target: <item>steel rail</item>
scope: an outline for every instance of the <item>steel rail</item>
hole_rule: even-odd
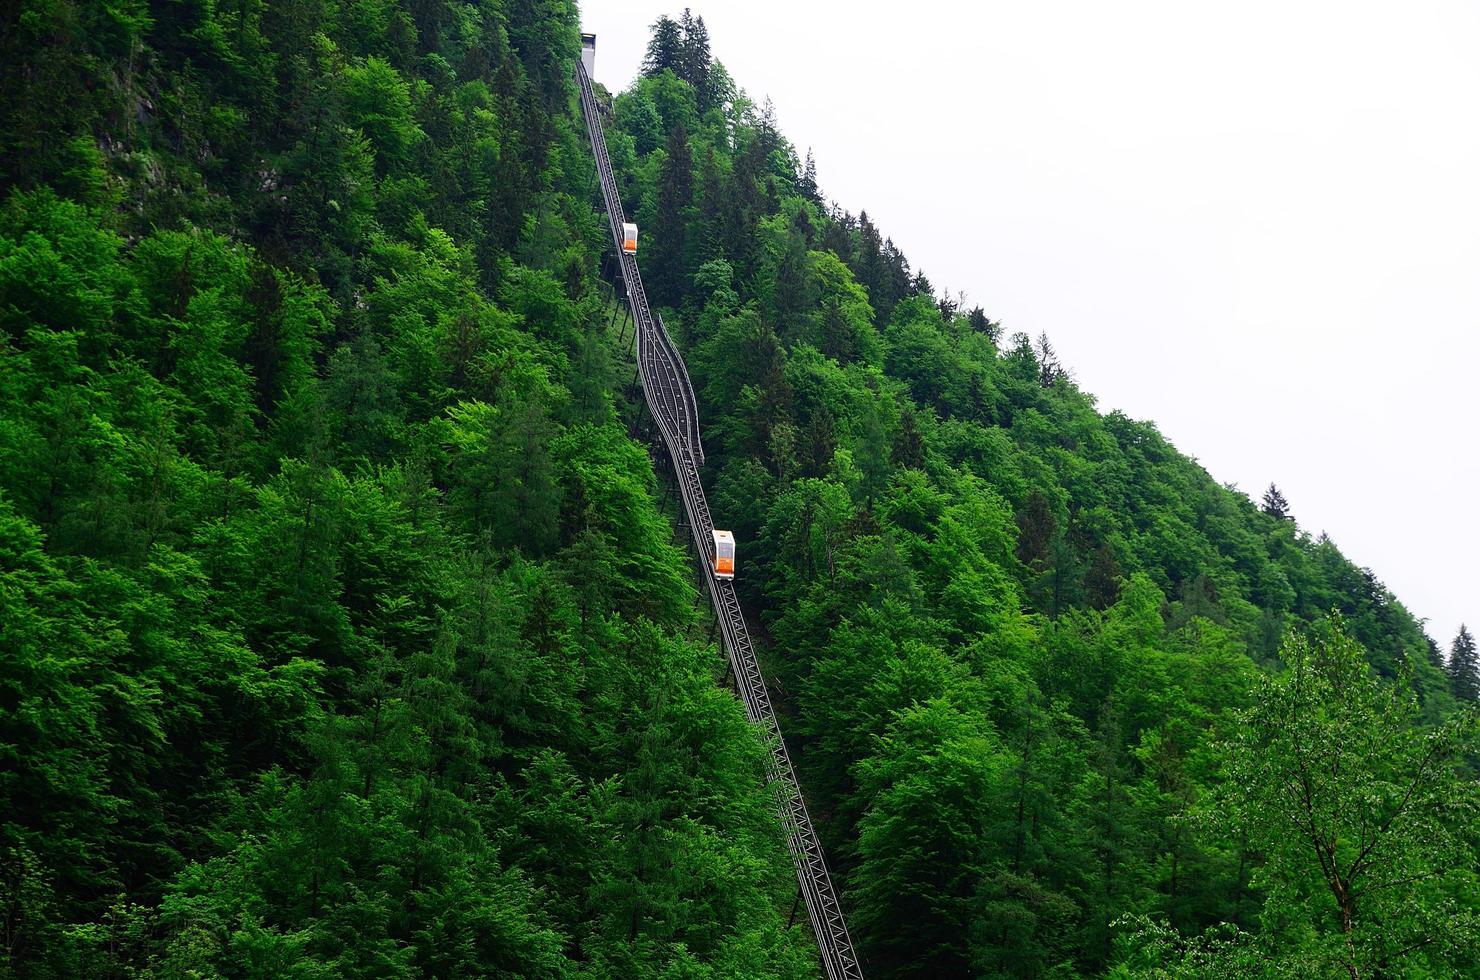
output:
[[[595,104],[594,93],[582,66],[577,71],[581,86],[582,109],[593,148],[619,267],[639,339],[639,368],[645,363],[656,366],[665,382],[658,387],[665,417],[677,426],[682,443],[702,464],[703,452],[699,432],[696,402],[686,367],[661,322],[655,326],[635,259],[621,250],[621,228],[625,218]]]
[[[656,334],[667,352],[667,356],[676,368],[682,388],[679,393],[686,407],[687,424],[684,434],[687,446],[698,464],[702,466],[704,462],[704,454],[702,444],[702,435],[698,421],[697,401],[685,363],[673,342],[660,315],[656,319],[657,327]]]
[[[622,227],[625,217],[604,137],[593,88],[583,64],[576,65],[582,111],[596,164],[613,243],[635,328],[638,366],[645,401],[671,460],[696,549],[705,567],[703,573],[746,715],[758,727],[767,747],[766,778],[774,793],[781,825],[795,868],[799,890],[812,925],[825,975],[831,980],[862,980],[862,972],[817,835],[812,823],[761,672],[733,581],[717,579],[713,573],[713,524],[698,469],[703,453],[696,399],[686,366],[663,325],[651,315],[635,257],[622,252]]]

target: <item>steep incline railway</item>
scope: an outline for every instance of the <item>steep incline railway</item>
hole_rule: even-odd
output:
[[[824,858],[781,733],[732,581],[718,580],[713,573],[713,525],[698,470],[703,454],[696,401],[686,367],[662,324],[649,310],[635,256],[623,252],[621,232],[625,217],[607,151],[591,81],[584,64],[576,64],[582,110],[596,162],[611,233],[635,328],[638,364],[645,400],[671,459],[697,552],[703,560],[704,576],[740,694],[750,721],[760,727],[769,749],[767,779],[777,798],[778,812],[796,870],[800,891],[813,927],[825,974],[831,980],[862,980],[862,974]]]

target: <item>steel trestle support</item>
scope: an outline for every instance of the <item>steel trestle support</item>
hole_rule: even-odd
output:
[[[651,314],[635,258],[621,250],[624,213],[607,150],[592,85],[583,65],[576,65],[582,112],[593,152],[614,247],[634,327],[638,367],[644,399],[673,466],[676,483],[702,569],[737,690],[750,722],[758,727],[768,749],[766,778],[775,795],[781,825],[796,871],[800,895],[812,925],[825,975],[831,980],[862,980],[862,973],[824,857],[781,733],[732,581],[718,579],[712,574],[713,524],[698,469],[704,459],[696,400],[686,366],[662,323]]]

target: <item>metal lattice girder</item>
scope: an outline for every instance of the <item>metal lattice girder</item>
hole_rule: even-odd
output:
[[[607,150],[591,82],[583,65],[576,64],[582,111],[596,163],[614,246],[635,327],[638,366],[645,400],[671,460],[697,553],[703,560],[705,579],[738,690],[750,722],[758,727],[768,749],[766,778],[775,794],[778,813],[816,939],[824,971],[829,980],[862,980],[862,973],[833,884],[781,733],[732,581],[718,580],[712,573],[712,521],[698,467],[704,460],[696,400],[687,368],[663,325],[651,315],[635,257],[622,251],[621,225],[626,221]]]

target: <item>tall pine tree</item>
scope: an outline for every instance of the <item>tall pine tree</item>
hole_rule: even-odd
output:
[[[1480,702],[1480,657],[1477,653],[1475,638],[1462,623],[1452,644],[1447,668],[1453,693],[1458,700],[1471,702]]]
[[[660,167],[657,206],[648,280],[654,299],[665,305],[677,305],[688,283],[688,262],[691,252],[687,243],[687,227],[691,215],[694,190],[693,164],[686,129],[679,123],[670,134],[665,146],[666,155]]]
[[[711,107],[712,87],[710,83],[711,56],[708,32],[702,17],[693,17],[686,7],[680,21],[681,37],[677,70],[679,77],[691,84],[695,91],[698,108],[702,114]]]
[[[806,155],[803,169],[798,181],[798,190],[807,200],[820,205],[822,201],[820,190],[818,186],[815,159],[810,147]]]
[[[1284,520],[1293,520],[1287,500],[1275,484],[1271,483],[1263,497],[1261,510],[1268,515]]]
[[[648,76],[655,76],[667,69],[673,69],[676,73],[681,69],[683,40],[679,24],[664,14],[652,26],[652,36],[649,42],[643,66],[643,73]]]

